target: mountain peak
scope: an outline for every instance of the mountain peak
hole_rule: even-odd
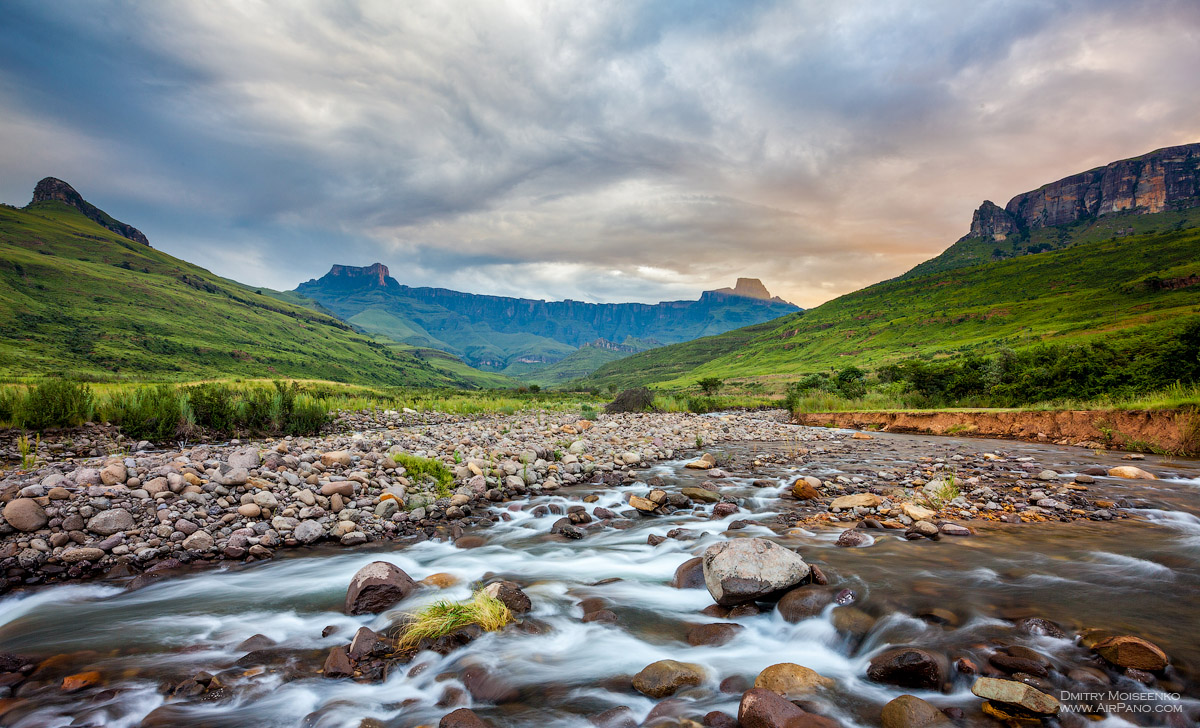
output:
[[[53,177],[45,177],[35,187],[32,199],[28,207],[38,203],[51,202],[60,202],[74,208],[97,224],[127,239],[150,246],[149,241],[143,233],[132,226],[114,219],[106,213],[85,200],[71,185],[64,181]]]
[[[760,279],[739,277],[734,287],[725,287],[711,292],[713,293],[786,303],[783,299],[777,296],[773,297]]]
[[[390,273],[386,265],[377,262],[369,266],[354,266],[334,264],[329,271],[320,281],[342,288],[375,287],[387,287]]]

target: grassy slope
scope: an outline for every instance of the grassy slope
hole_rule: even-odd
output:
[[[651,384],[663,387],[684,387],[705,376],[784,381],[809,373],[854,365],[866,368],[913,356],[938,357],[970,351],[986,352],[1000,347],[1019,348],[1045,341],[1059,343],[1117,338],[1151,345],[1155,336],[1178,327],[1182,318],[1200,315],[1200,285],[1157,291],[1143,283],[1148,277],[1179,278],[1200,273],[1200,230],[1191,229],[1078,244],[1071,248],[987,264],[884,282],[839,298],[803,313],[708,339],[642,353],[603,366],[583,383],[588,386]]]
[[[362,383],[419,386],[462,386],[467,383],[406,352],[394,352],[351,330],[347,325],[328,316],[219,277],[203,269],[109,232],[64,203],[40,203],[27,210],[0,206],[0,377],[25,377],[56,373],[102,379],[186,380],[222,376],[311,378]]]
[[[586,376],[604,364],[629,356],[627,352],[620,352],[594,347],[581,347],[563,359],[550,365],[513,363],[504,369],[504,373],[525,382],[545,387],[556,387],[570,381]]]

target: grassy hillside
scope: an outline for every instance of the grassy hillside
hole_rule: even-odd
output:
[[[588,375],[604,364],[629,356],[629,352],[620,352],[594,347],[581,347],[565,358],[552,364],[527,364],[518,362],[511,364],[503,370],[505,374],[525,382],[547,388],[556,388],[566,383]]]
[[[11,379],[56,374],[100,380],[156,380],[185,381],[208,377],[296,377],[360,383],[414,386],[472,386],[462,377],[435,368],[421,358],[374,342],[333,317],[216,276],[208,271],[105,230],[65,203],[44,201],[23,209],[0,205],[0,377]]]
[[[710,338],[642,353],[605,365],[581,383],[585,386],[627,386],[644,384],[667,388],[690,386],[699,377],[713,376],[779,385],[804,375],[855,366],[868,369],[908,358],[939,359],[967,353],[985,353],[1003,348],[1020,349],[1043,343],[1121,342],[1124,346],[1151,348],[1200,313],[1200,229],[1187,229],[1079,243],[1067,249],[887,281],[841,297],[806,312]]]

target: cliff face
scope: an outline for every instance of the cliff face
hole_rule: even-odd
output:
[[[1000,240],[1015,232],[1065,224],[1126,211],[1149,214],[1172,210],[1200,207],[1200,142],[1161,149],[1136,158],[1114,162],[1105,166],[1070,176],[1032,191],[1015,196],[1002,210],[988,200],[975,212],[969,237],[990,237]]]
[[[43,179],[36,185],[30,205],[42,202],[58,201],[75,208],[87,217],[103,227],[130,240],[149,246],[149,241],[142,232],[130,225],[116,220],[85,200],[70,184],[56,178],[48,177]]]
[[[326,276],[300,285],[296,291],[320,302],[346,320],[367,311],[384,311],[405,322],[406,328],[396,327],[397,334],[408,343],[438,346],[464,357],[469,363],[497,368],[497,362],[510,362],[545,356],[546,362],[560,359],[570,350],[601,339],[614,343],[632,339],[651,339],[665,343],[684,341],[770,320],[800,309],[780,300],[713,291],[705,292],[699,301],[669,301],[652,304],[631,303],[599,304],[570,300],[550,301],[473,294],[440,288],[415,288],[399,284],[381,263],[366,267],[335,265]],[[761,295],[770,296],[760,282]]]

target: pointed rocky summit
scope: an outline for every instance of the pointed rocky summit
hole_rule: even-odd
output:
[[[68,183],[53,177],[46,177],[36,184],[31,202],[26,209],[39,203],[52,202],[61,202],[76,209],[85,216],[103,227],[127,239],[149,246],[149,241],[143,233],[132,226],[114,219],[103,211],[88,202]]]

